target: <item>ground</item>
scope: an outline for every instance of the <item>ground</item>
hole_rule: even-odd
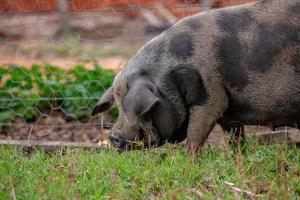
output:
[[[100,138],[103,139],[107,138],[110,131],[111,130],[107,129],[101,130],[101,127],[93,125],[93,123],[84,125],[80,124],[78,126],[78,122],[67,122],[61,115],[54,116],[41,119],[38,124],[34,123],[28,123],[25,127],[23,120],[14,119],[14,126],[4,128],[0,135],[0,139],[30,140],[51,141],[81,142],[89,142],[94,143],[98,142]],[[221,129],[217,126],[211,133],[208,139],[208,143],[213,145],[218,148],[223,148],[228,145],[222,138],[223,133]],[[94,120],[95,122],[100,121],[100,117]]]

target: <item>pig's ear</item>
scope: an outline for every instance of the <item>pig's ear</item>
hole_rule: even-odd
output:
[[[94,108],[92,112],[92,115],[97,115],[95,114],[100,113],[106,111],[111,108],[112,105],[114,101],[113,92],[112,87],[108,88],[102,96],[101,98]]]
[[[150,116],[152,109],[158,104],[159,100],[159,99],[154,93],[153,89],[149,88],[149,86],[143,85],[136,85],[129,89],[122,102],[124,110],[124,113],[130,125],[131,124],[135,124],[140,120],[145,119],[149,116]]]

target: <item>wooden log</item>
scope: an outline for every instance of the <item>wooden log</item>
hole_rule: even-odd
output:
[[[264,143],[268,143],[272,141],[278,143],[283,143],[287,141],[288,140],[290,140],[296,143],[296,144],[300,144],[300,132],[298,129],[292,128],[285,128],[287,129],[273,131],[261,132],[257,132],[255,135],[256,139],[257,137],[258,142],[264,144]]]
[[[11,146],[18,147],[22,148],[25,153],[30,153],[35,149],[37,149],[42,150],[48,153],[59,150],[64,150],[69,148],[73,148],[92,149],[96,149],[100,150],[101,149],[97,143],[93,143],[73,142],[51,141],[38,141],[18,140],[0,140],[0,146]]]
[[[297,144],[300,144],[300,130],[295,128],[290,128],[288,131],[288,138],[293,141]]]

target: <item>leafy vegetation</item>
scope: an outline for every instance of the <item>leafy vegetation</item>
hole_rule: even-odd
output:
[[[59,152],[49,155],[37,150],[31,155],[24,155],[20,149],[12,148],[5,149],[0,147],[0,198],[5,199],[60,199],[183,199],[197,199],[196,193],[191,192],[191,187],[202,193],[205,199],[245,199],[249,198],[268,199],[300,199],[300,152],[294,144],[259,146],[251,140],[240,149],[232,148],[219,150],[211,146],[204,149],[193,163],[187,156],[184,148],[167,145],[160,148],[147,149],[142,151],[134,151],[119,153],[115,150],[99,151],[90,151],[67,149],[65,155]],[[258,196],[246,196],[239,192],[235,192],[228,186],[227,182],[233,183],[242,190],[250,191]]]
[[[96,103],[99,98],[103,93],[105,89],[111,85],[115,75],[110,71],[102,69],[96,65],[94,69],[89,70],[80,65],[76,66],[72,69],[65,71],[61,68],[49,65],[41,66],[37,65],[33,65],[29,68],[18,66],[11,66],[6,68],[0,66],[0,123],[10,121],[18,117],[28,121],[34,120],[38,116],[44,113],[47,114],[50,112],[57,111],[62,112],[69,119],[83,120],[86,119],[91,109]],[[116,110],[112,110],[111,115],[116,116]]]

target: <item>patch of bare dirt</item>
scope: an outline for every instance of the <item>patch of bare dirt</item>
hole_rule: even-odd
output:
[[[57,66],[67,70],[77,65],[83,65],[87,68],[89,69],[93,69],[94,67],[94,62],[91,62],[80,59],[64,58],[47,58],[41,59],[33,58],[29,59],[25,57],[17,56],[11,56],[7,55],[3,56],[0,55],[0,66],[4,66],[13,64],[16,65],[21,65],[27,67],[29,67],[33,64],[40,64],[51,63],[51,65]],[[99,64],[99,65],[105,69],[110,69],[117,73],[121,70],[123,66],[127,63],[128,59],[121,57],[102,57],[104,58],[94,60]]]
[[[56,116],[50,116],[41,119],[36,122],[30,123],[26,123],[21,119],[17,119],[13,121],[11,126],[3,127],[0,130],[0,139],[30,140],[49,141],[54,141],[77,142],[90,142],[94,143],[97,142],[104,137],[108,137],[109,129],[101,129],[100,119],[94,122],[85,123],[75,122],[69,122],[65,120],[62,116],[58,115]]]
[[[99,140],[103,141],[107,140],[111,130],[107,127],[111,127],[112,124],[101,124],[101,119],[99,116],[86,123],[76,122],[72,122],[65,120],[60,114],[52,116],[48,116],[37,121],[31,123],[25,122],[21,119],[17,119],[12,122],[12,126],[8,126],[0,128],[0,139],[28,140],[39,141],[52,141],[75,142],[82,142],[95,143],[99,142]],[[227,141],[226,136],[219,125],[216,125],[209,135],[207,140],[207,144],[211,144],[220,149],[226,149],[230,147]],[[293,128],[287,128],[288,132],[288,138],[279,137],[279,141],[276,140],[277,135],[274,136],[274,142],[283,142],[289,139],[295,141],[296,143],[300,143],[300,130]],[[268,127],[258,126],[246,126],[246,130],[248,135],[255,135],[258,137],[260,133],[263,133],[270,130]]]
[[[61,115],[57,115],[55,116],[50,116],[41,119],[36,122],[31,123],[27,123],[20,119],[17,119],[14,121],[12,126],[3,127],[2,130],[0,128],[0,139],[28,140],[39,141],[53,141],[76,142],[83,142],[96,143],[100,140],[105,140],[109,137],[110,129],[102,129],[100,124],[101,120],[100,118],[94,119],[94,121],[89,123],[69,122],[65,120]],[[228,145],[225,139],[224,134],[219,126],[216,126],[212,131],[208,138],[207,143],[215,146],[220,149],[228,147]]]
[[[76,142],[90,142],[95,143],[101,140],[105,140],[109,136],[110,129],[101,129],[101,119],[99,116],[93,119],[89,123],[74,122],[66,121],[62,115],[56,114],[53,116],[49,116],[40,119],[35,122],[25,122],[21,119],[17,119],[12,122],[12,126],[3,127],[2,130],[0,128],[0,139],[30,140],[47,141],[53,141]],[[226,141],[223,136],[223,132],[219,126],[216,126],[212,131],[208,139],[208,143],[214,145],[219,148],[225,148],[227,145]]]

